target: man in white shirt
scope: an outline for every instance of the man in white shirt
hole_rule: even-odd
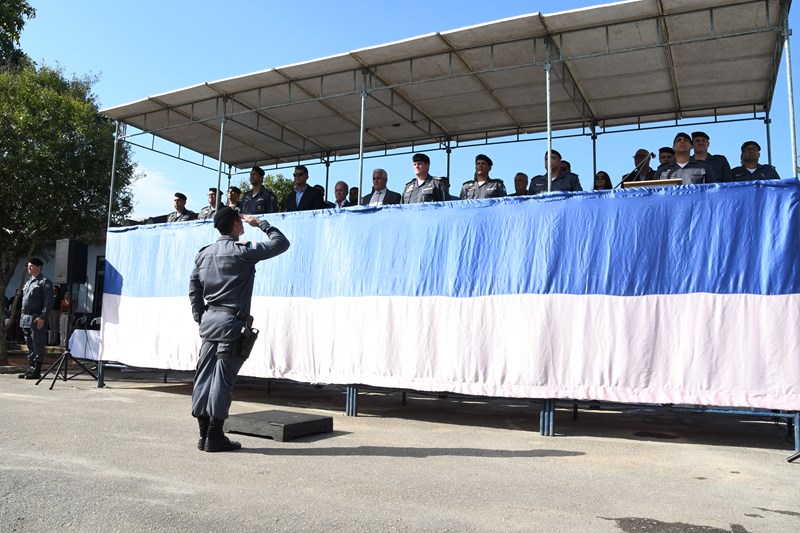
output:
[[[362,199],[362,205],[379,206],[384,205],[401,204],[401,197],[399,193],[388,190],[387,186],[388,176],[387,172],[383,168],[378,168],[373,171],[372,177],[373,185],[373,191]]]

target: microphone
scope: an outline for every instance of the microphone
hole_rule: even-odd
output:
[[[656,156],[653,152],[649,152],[649,159],[643,159],[639,164],[635,166],[634,170],[631,174],[634,174],[634,177],[627,181],[635,181],[639,175],[640,171],[644,168],[646,163],[650,160],[654,159]],[[630,174],[626,174],[623,178],[614,188],[621,186],[626,180],[626,179]]]

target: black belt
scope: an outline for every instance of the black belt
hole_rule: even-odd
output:
[[[248,314],[242,311],[235,308],[224,306],[211,305],[207,305],[206,309],[210,311],[221,312],[233,315],[241,320],[245,321],[249,318]]]

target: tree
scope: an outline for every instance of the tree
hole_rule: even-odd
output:
[[[96,241],[106,226],[112,163],[114,124],[99,113],[95,96],[91,93],[92,79],[66,79],[60,70],[46,67],[38,68],[29,65],[17,71],[0,70],[0,160],[0,186],[4,192],[0,197],[0,291],[4,295],[19,260],[34,255],[41,255],[60,237]],[[132,211],[131,183],[137,178],[128,145],[120,144],[117,152],[115,188],[112,204],[112,220],[122,221]],[[4,320],[0,327],[0,365],[7,361]]]
[[[35,11],[26,0],[1,0],[0,5],[0,67],[8,68],[16,70],[31,63],[26,55],[18,48],[19,40],[26,18],[30,19],[35,17]]]
[[[264,182],[264,186],[274,192],[277,198],[279,211],[283,211],[285,201],[289,194],[293,192],[294,188],[294,181],[284,178],[282,174],[278,174],[274,176],[270,174],[266,174]]]
[[[293,181],[286,178],[281,174],[274,175],[270,174],[265,174],[265,178],[263,184],[264,187],[272,191],[277,197],[279,211],[283,211],[285,200],[294,189],[294,185]],[[242,196],[252,188],[248,180],[242,179],[239,185]]]

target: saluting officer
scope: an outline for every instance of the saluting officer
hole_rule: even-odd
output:
[[[462,186],[459,199],[463,200],[468,199],[493,198],[506,196],[506,189],[502,180],[490,178],[489,174],[493,165],[492,160],[487,156],[483,154],[478,154],[475,160],[475,178],[464,183]]]
[[[28,351],[28,359],[30,363],[30,368],[26,373],[20,374],[18,378],[29,379],[39,379],[41,375],[41,367],[44,360],[47,335],[48,316],[52,307],[53,295],[53,283],[41,274],[43,263],[41,259],[35,257],[30,259],[27,265],[27,269],[31,277],[25,284],[23,289],[22,308],[20,326],[23,331]]]
[[[198,419],[200,431],[199,449],[211,452],[236,450],[242,446],[238,442],[231,442],[223,433],[224,421],[228,416],[235,379],[252,346],[247,347],[243,342],[252,334],[250,310],[256,263],[276,256],[288,250],[289,242],[284,235],[265,220],[239,213],[227,206],[217,210],[214,219],[214,225],[221,235],[217,241],[201,249],[195,259],[195,265],[191,275],[189,296],[194,320],[199,324],[202,342],[194,382],[192,397],[192,415]],[[267,240],[258,242],[240,242],[239,237],[244,234],[243,220],[251,226],[260,228],[267,236]]]
[[[402,204],[429,202],[444,201],[447,199],[447,192],[446,187],[442,181],[433,177],[429,174],[430,164],[430,159],[425,153],[418,153],[413,156],[412,160],[415,174],[415,178],[408,182],[405,187],[402,197]]]

